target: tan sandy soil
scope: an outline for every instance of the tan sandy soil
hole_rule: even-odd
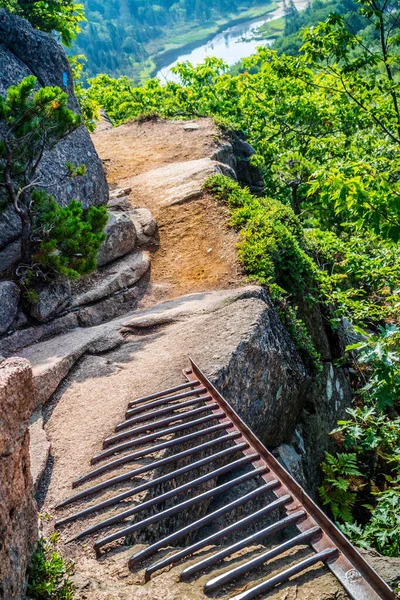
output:
[[[156,194],[141,194],[139,199],[133,191],[130,197],[133,206],[143,206],[151,210],[159,225],[159,248],[152,257],[152,283],[162,286],[164,299],[176,297],[187,293],[238,286],[245,281],[237,260],[235,246],[237,239],[236,234],[227,227],[227,210],[220,206],[208,195],[180,206],[162,206]],[[133,177],[147,173],[151,190],[151,172],[172,163],[198,160],[210,156],[221,143],[220,136],[214,124],[208,119],[202,119],[197,122],[200,126],[199,130],[188,131],[183,128],[187,121],[154,121],[124,125],[118,128],[105,130],[92,137],[100,157],[104,160],[109,183],[117,187],[131,187]]]

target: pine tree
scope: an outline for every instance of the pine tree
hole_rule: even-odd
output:
[[[44,154],[82,125],[82,117],[68,108],[68,96],[58,87],[44,87],[37,90],[35,76],[26,77],[19,85],[10,87],[5,98],[0,95],[0,192],[3,188],[6,202],[12,205],[21,222],[21,263],[17,271],[23,286],[28,289],[33,277],[53,277],[59,275],[74,277],[95,268],[95,258],[104,236],[102,232],[107,221],[106,208],[93,208],[86,215],[77,202],[63,210],[45,190],[46,181],[38,171]],[[72,164],[67,164],[65,176],[79,176],[85,174],[85,165],[75,169]],[[69,227],[62,227],[62,220],[68,218]],[[66,233],[70,238],[69,244],[65,239]]]

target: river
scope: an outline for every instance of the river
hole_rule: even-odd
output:
[[[257,47],[265,45],[271,45],[275,39],[256,40],[252,39],[256,30],[261,26],[268,22],[278,19],[284,15],[283,3],[280,3],[279,7],[274,11],[262,17],[230,27],[216,35],[206,43],[199,46],[187,53],[179,55],[174,61],[160,69],[157,74],[158,78],[164,81],[176,81],[177,77],[171,72],[171,68],[179,62],[190,61],[193,65],[197,65],[204,61],[206,57],[213,56],[222,59],[230,66],[247,57],[255,53]],[[294,0],[298,10],[302,10],[307,6],[308,0]]]

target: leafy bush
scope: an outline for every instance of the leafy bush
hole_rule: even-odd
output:
[[[366,341],[351,347],[352,351],[358,351],[357,359],[358,371],[364,383],[358,391],[358,406],[347,411],[350,418],[339,422],[332,434],[340,449],[336,456],[328,455],[322,466],[325,477],[319,492],[323,503],[330,508],[334,517],[342,523],[345,531],[357,544],[372,546],[384,554],[397,557],[400,553],[399,537],[400,527],[399,509],[400,503],[400,332],[396,327],[392,326],[381,330],[378,335],[368,337]],[[354,461],[353,466],[357,465],[358,474],[347,471],[348,457]]]
[[[400,485],[397,485],[396,488],[385,491],[376,495],[377,503],[372,513],[370,521],[364,528],[355,523],[347,522],[340,526],[343,532],[351,538],[353,542],[362,547],[369,548],[376,548],[382,555],[396,557],[400,556]],[[397,483],[400,484],[400,479]]]
[[[356,453],[341,453],[336,456],[326,453],[326,461],[322,464],[322,469],[325,476],[323,486],[320,487],[320,494],[323,504],[330,508],[335,519],[347,522],[353,522],[353,517],[352,512],[356,503],[356,493],[363,484],[362,474],[359,469]]]
[[[98,102],[89,96],[88,89],[82,84],[82,76],[85,65],[87,61],[86,57],[82,55],[75,55],[77,56],[68,57],[71,66],[74,82],[74,91],[80,106],[84,120],[85,125],[89,132],[95,132],[97,122],[100,120],[100,106]]]
[[[346,234],[338,235],[332,231],[325,231],[318,228],[307,228],[304,233],[308,252],[314,259],[321,271],[320,288],[320,298],[331,308],[332,324],[339,324],[343,316],[362,327],[373,327],[387,320],[394,321],[398,315],[400,303],[400,254],[397,244],[381,240],[377,235]]]
[[[19,85],[10,87],[5,98],[0,97],[0,189],[4,189],[6,202],[13,208],[21,222],[21,262],[15,271],[30,303],[35,300],[35,293],[32,287],[38,281],[48,280],[60,276],[74,279],[95,269],[97,255],[104,238],[103,230],[107,222],[106,207],[83,210],[79,202],[73,201],[66,207],[61,208],[52,197],[42,189],[38,172],[44,153],[53,149],[60,140],[65,138],[82,124],[82,117],[68,109],[68,96],[61,89],[47,87],[36,89],[37,79],[32,76],[24,79]],[[86,166],[77,167],[67,162],[65,177],[85,176]]]
[[[32,600],[73,600],[74,596],[74,587],[70,577],[74,574],[74,564],[71,562],[65,562],[56,549],[59,537],[57,533],[53,533],[48,540],[42,537],[39,541],[37,549],[33,556],[30,568],[28,574],[28,587],[27,591],[29,596]]]

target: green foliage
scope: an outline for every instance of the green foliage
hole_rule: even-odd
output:
[[[322,468],[324,475],[324,483],[319,490],[322,501],[324,505],[329,507],[335,519],[347,522],[352,522],[353,518],[352,511],[356,503],[356,493],[363,485],[362,474],[359,469],[356,454],[346,453],[341,453],[336,456],[326,453],[326,461],[323,463]]]
[[[369,336],[366,342],[361,343],[351,347],[349,349],[359,351],[358,363],[369,370],[368,382],[361,391],[364,402],[377,407],[378,411],[387,411],[393,408],[400,413],[400,332],[397,326],[388,326],[381,328],[377,335]]]
[[[349,350],[358,352],[357,365],[364,384],[359,390],[358,406],[347,411],[350,418],[339,422],[338,427],[332,433],[341,450],[334,458],[330,454],[323,466],[325,477],[320,492],[323,503],[331,509],[335,518],[344,523],[343,529],[355,542],[361,545],[374,547],[382,553],[391,556],[398,556],[400,552],[399,540],[400,522],[399,516],[400,492],[400,334],[397,328],[392,326],[381,330],[378,335],[368,337],[365,342],[352,346]],[[342,465],[351,452],[361,470],[354,488],[354,482]],[[346,481],[341,485],[339,494],[333,480]],[[334,464],[337,471],[331,470]]]
[[[342,530],[353,542],[362,547],[367,548],[375,548],[383,555],[397,558],[400,554],[400,479],[395,488],[376,494],[377,503],[374,509],[369,522],[364,528],[356,523],[350,522],[346,522],[340,526]]]
[[[292,305],[289,300],[287,295],[284,294],[280,288],[275,288],[271,285],[270,293],[281,320],[296,346],[305,364],[317,373],[321,373],[323,368],[322,364],[321,355],[317,352],[310,335],[304,323],[297,315],[298,307]]]
[[[12,168],[10,175],[13,180],[13,186],[17,194],[19,190],[18,185],[23,185],[25,174],[30,178],[36,174],[36,163],[45,150],[51,149],[63,138],[80,126],[82,121],[81,117],[68,109],[68,95],[57,87],[46,87],[38,88],[35,76],[28,76],[19,85],[9,87],[6,97],[0,96],[0,122],[5,129],[0,138],[0,161],[1,177],[0,182],[5,186],[5,162],[9,152],[11,154]]]
[[[97,101],[89,97],[87,88],[82,83],[82,75],[84,67],[87,61],[86,57],[82,55],[73,56],[68,58],[72,69],[74,84],[74,91],[79,103],[82,113],[85,125],[89,132],[95,132],[97,122],[100,120],[100,106]]]
[[[85,20],[83,4],[76,3],[72,0],[0,0],[0,8],[4,8],[28,20],[36,28],[49,33],[55,32],[59,32],[62,42],[69,47],[80,31],[80,23]]]
[[[101,245],[105,238],[104,231],[108,218],[106,207],[91,207],[88,211],[83,210],[81,203],[73,200],[69,205],[62,208],[49,195],[42,191],[35,191],[32,195],[33,205],[32,209],[33,217],[33,234],[36,241],[33,256],[33,261],[40,269],[42,273],[46,278],[60,275],[73,280],[84,274],[94,271],[97,265],[97,255]]]
[[[236,182],[222,175],[216,175],[209,178],[205,185],[205,189],[211,192],[216,199],[227,203],[231,213],[230,224],[240,232],[241,240],[238,245],[238,256],[251,280],[269,286],[272,297],[282,320],[306,363],[312,368],[320,371],[320,358],[313,345],[304,323],[297,316],[296,311],[285,298],[289,293],[294,297],[307,297],[308,291],[313,285],[313,277],[319,278],[314,264],[301,247],[304,242],[301,224],[291,209],[276,201],[266,198],[255,198],[247,188],[241,188]]]
[[[308,252],[314,259],[321,271],[320,295],[332,310],[331,322],[334,327],[338,326],[343,316],[363,327],[371,327],[386,320],[396,321],[400,306],[400,257],[398,245],[384,240],[372,233],[367,235],[357,232],[348,234],[344,232],[339,236],[332,231],[324,231],[318,228],[309,228],[305,230],[306,247]]]
[[[42,537],[39,541],[37,549],[33,556],[30,568],[28,574],[28,595],[33,600],[73,600],[74,596],[74,587],[70,578],[74,573],[74,564],[70,562],[65,562],[56,549],[59,537],[57,533],[53,533],[48,540]]]

